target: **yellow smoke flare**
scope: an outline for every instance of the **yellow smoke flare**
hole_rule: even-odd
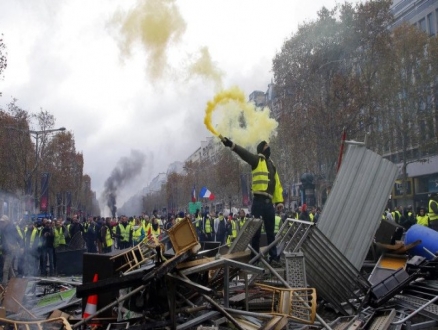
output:
[[[205,111],[206,112],[204,120],[204,124],[206,125],[207,129],[211,131],[214,135],[219,136],[219,134],[214,128],[212,124],[212,114],[218,105],[223,104],[231,100],[238,101],[236,102],[243,103],[244,101],[244,95],[242,91],[236,88],[232,88],[232,89],[219,92],[212,101],[207,102],[207,107]]]
[[[237,87],[233,87],[228,90],[221,91],[212,100],[208,102],[205,112],[204,124],[210,132],[222,139],[222,135],[232,138],[236,142],[245,147],[254,147],[254,143],[264,140],[269,141],[275,135],[278,124],[275,119],[270,118],[270,112],[269,108],[256,108],[254,104],[245,101],[245,96],[242,90]],[[218,114],[219,119],[214,128],[213,123],[213,112],[218,109],[222,109]]]

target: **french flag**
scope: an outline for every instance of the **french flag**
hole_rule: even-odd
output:
[[[197,201],[195,187],[194,185],[193,188],[191,198],[193,203]]]
[[[215,197],[213,193],[210,192],[212,191],[209,191],[205,186],[203,187],[202,188],[200,192],[200,197],[203,198],[208,198],[210,200],[214,200]]]

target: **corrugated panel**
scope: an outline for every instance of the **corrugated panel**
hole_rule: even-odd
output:
[[[361,268],[378,227],[398,172],[396,165],[368,149],[364,145],[356,144],[349,144],[341,166],[318,223],[318,228],[358,270]]]

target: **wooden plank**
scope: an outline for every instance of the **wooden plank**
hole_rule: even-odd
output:
[[[23,300],[26,289],[28,283],[28,279],[24,278],[11,278],[8,283],[7,289],[4,294],[3,305],[1,306],[5,307],[6,312],[17,313],[21,310],[21,303]]]
[[[206,264],[212,261],[217,260],[216,257],[209,257],[207,258],[199,259],[185,262],[183,263],[178,264],[176,268],[179,269],[183,269],[201,265]],[[245,251],[242,251],[230,254],[225,254],[220,256],[220,258],[231,259],[231,260],[242,261],[249,261],[250,253],[249,249]]]

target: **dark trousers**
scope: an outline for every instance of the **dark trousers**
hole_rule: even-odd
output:
[[[270,199],[266,198],[265,196],[261,196],[255,195],[253,201],[251,211],[252,215],[256,218],[262,218],[263,221],[267,239],[267,245],[271,244],[275,239],[275,235],[274,231],[275,225],[275,209]],[[261,229],[260,227],[253,237],[251,245],[255,251],[260,252],[260,243]],[[277,254],[276,245],[269,250],[269,254],[272,259],[277,259]]]
[[[130,242],[120,241],[119,244],[118,248],[120,249],[124,249],[132,247],[132,244]]]

